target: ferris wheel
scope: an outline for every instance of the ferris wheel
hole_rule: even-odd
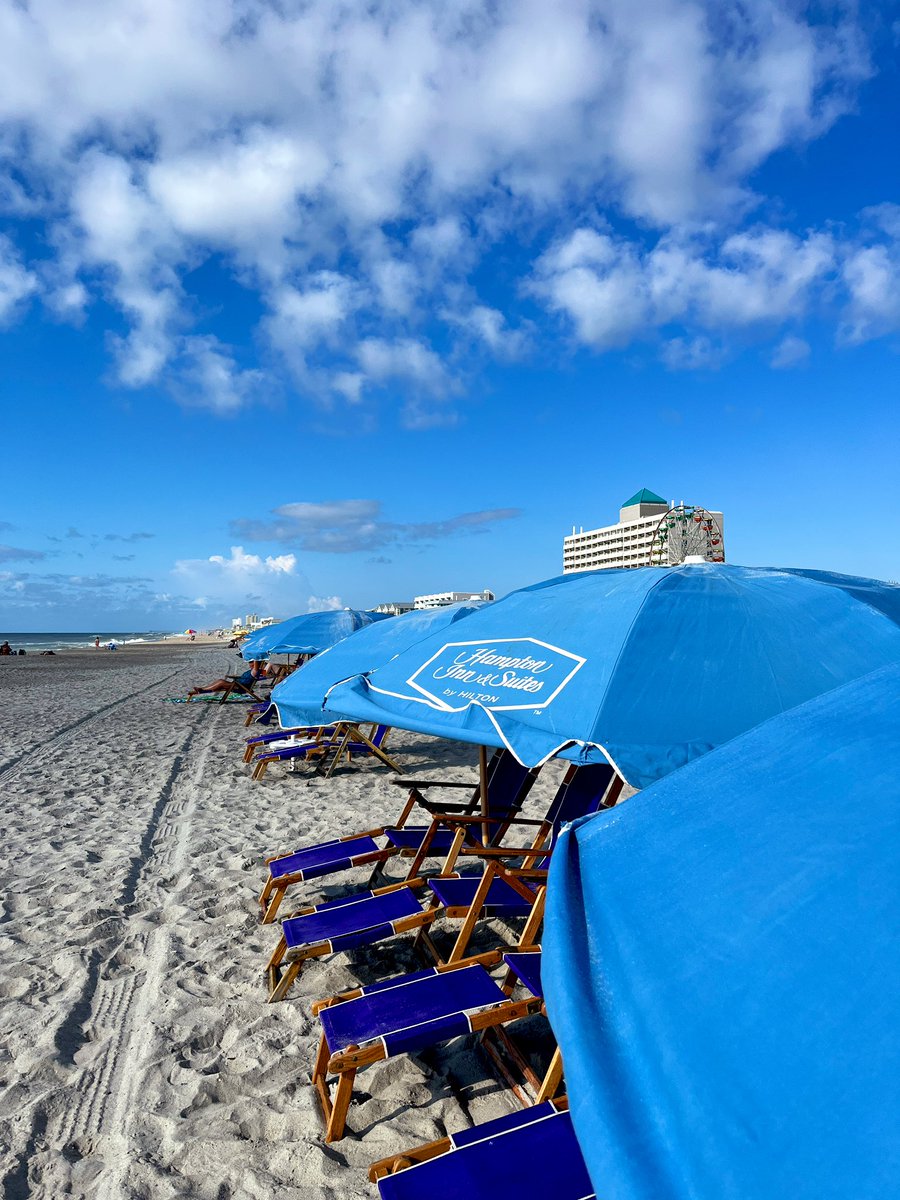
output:
[[[689,559],[720,563],[725,561],[723,539],[721,529],[712,514],[702,507],[683,503],[668,510],[661,518],[654,533],[649,554],[649,566],[671,566],[680,564]]]

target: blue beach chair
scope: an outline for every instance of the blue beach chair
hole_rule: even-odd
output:
[[[356,725],[343,724],[337,728],[332,736],[316,736],[304,741],[292,739],[285,745],[269,743],[253,760],[254,766],[251,777],[255,782],[262,779],[269,765],[278,762],[293,764],[298,761],[317,761],[321,772],[323,761],[327,766],[326,777],[330,777],[337,763],[345,757],[349,760],[354,754],[375,757],[398,773],[402,773],[402,769],[384,751],[383,746],[391,727],[384,725],[373,726],[369,735]]]
[[[377,1182],[381,1200],[460,1200],[496,1200],[508,1197],[562,1200],[596,1200],[595,1192],[580,1149],[568,1111],[560,1105],[547,1102],[456,1133],[447,1138],[397,1154],[373,1164],[369,1173],[372,1182]]]
[[[448,814],[467,816],[473,814],[482,802],[479,784],[433,780],[394,780],[395,784],[409,786],[407,801],[394,825],[376,827],[356,834],[269,857],[266,861],[268,876],[260,898],[263,924],[273,922],[287,889],[295,884],[328,877],[363,865],[374,868],[368,887],[376,887],[388,861],[397,855],[413,859],[406,879],[416,878],[426,858],[450,856],[458,831],[441,827],[439,817]],[[485,777],[493,829],[501,836],[508,826],[508,820],[518,813],[536,777],[536,772],[523,768],[508,751],[497,750],[487,765]],[[470,797],[466,803],[433,802],[424,794],[435,789],[470,789]],[[418,807],[429,817],[429,825],[407,824]],[[476,837],[483,825],[480,819],[476,826]]]
[[[245,728],[255,724],[269,726],[277,715],[277,711],[270,700],[265,700],[252,706],[247,713],[245,720]]]
[[[484,917],[511,919],[528,916],[538,887],[545,880],[552,852],[564,825],[616,803],[623,787],[623,781],[607,763],[569,767],[531,846],[522,850],[505,847],[461,847],[460,856],[474,855],[487,862],[482,874],[461,874],[434,877],[427,882],[435,903],[447,918],[464,920],[447,962],[454,963],[464,957],[477,922]],[[501,859],[524,858],[520,868],[503,867]]]
[[[441,1042],[476,1033],[524,1104],[531,1104],[509,1067],[510,1060],[521,1078],[535,1089],[537,1104],[551,1098],[562,1078],[558,1051],[543,1081],[538,1078],[502,1027],[544,1011],[540,979],[540,952],[533,939],[543,917],[543,889],[515,953],[489,952],[452,965],[446,964],[344,993],[314,1005],[313,1014],[318,1015],[323,1029],[311,1078],[326,1122],[326,1143],[342,1138],[357,1072],[367,1066],[403,1054],[414,1054]],[[493,979],[489,968],[506,966],[504,980]],[[518,985],[523,985],[527,995],[516,1001],[511,996]],[[495,1045],[488,1035],[504,1032],[503,1045]],[[329,1074],[337,1077],[332,1098]]]
[[[426,949],[433,962],[444,962],[428,932],[438,917],[464,920],[447,962],[461,961],[480,916],[528,917],[541,883],[546,879],[547,838],[555,839],[562,821],[591,812],[618,796],[622,781],[606,763],[569,768],[543,822],[512,817],[505,825],[538,825],[538,833],[530,847],[518,848],[490,844],[464,845],[461,840],[484,821],[481,816],[441,816],[438,821],[459,831],[441,873],[427,881],[420,877],[312,907],[282,921],[282,936],[267,966],[271,1002],[283,1000],[305,960],[370,945],[402,933],[416,932],[416,950]],[[491,858],[482,875],[452,876],[456,857],[471,854]],[[432,900],[424,906],[415,892],[427,886],[432,890]],[[524,858],[524,866],[513,869],[503,866],[502,858]],[[449,892],[437,892],[445,883],[454,885]]]
[[[264,734],[259,734],[245,739],[245,748],[243,759],[244,763],[251,763],[257,755],[267,753],[266,748],[274,743],[278,747],[280,743],[305,742],[324,737],[332,737],[342,727],[333,724],[329,725],[295,727],[274,730]]]

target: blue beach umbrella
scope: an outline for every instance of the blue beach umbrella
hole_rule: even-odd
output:
[[[320,724],[324,721],[340,719],[342,714],[325,708],[324,701],[327,693],[337,682],[372,670],[438,630],[445,630],[485,605],[479,603],[457,604],[429,610],[415,611],[364,627],[324,651],[296,670],[272,691],[272,701],[276,708],[280,725],[285,727]]]
[[[552,859],[543,945],[542,979],[549,1015],[563,1055],[572,1118],[598,1196],[637,1200],[846,1200],[879,1200],[900,1195],[900,1145],[895,1124],[900,1105],[900,1040],[896,1034],[900,977],[900,666],[895,665],[856,680],[764,723],[608,812],[584,819],[563,832]]]
[[[260,659],[275,654],[316,654],[357,630],[376,621],[384,619],[387,615],[350,609],[342,609],[302,614],[278,623],[260,628],[247,636],[241,647],[241,655],[246,660]]]
[[[370,675],[339,684],[329,695],[329,706],[352,717],[474,743],[509,747],[521,762],[532,767],[556,755],[576,762],[611,761],[628,782],[640,788],[771,716],[888,663],[900,661],[900,586],[822,572],[701,564],[678,567],[572,573],[523,588],[469,617],[459,631],[437,632]]]

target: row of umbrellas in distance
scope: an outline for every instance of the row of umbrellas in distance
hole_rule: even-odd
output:
[[[563,1055],[572,1120],[597,1194],[644,1200],[751,1200],[790,1195],[795,1200],[870,1200],[900,1193],[900,1169],[895,1132],[900,1056],[895,1017],[900,971],[900,586],[819,571],[700,565],[577,573],[534,584],[493,603],[416,612],[365,627],[330,645],[275,688],[272,697],[283,727],[347,718],[509,749],[529,767],[556,755],[580,764],[609,759],[639,794],[564,831],[551,859],[542,972],[548,1014]]]

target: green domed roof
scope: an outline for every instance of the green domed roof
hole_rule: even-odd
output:
[[[643,488],[621,506],[623,508],[641,504],[660,504],[668,506],[668,501],[648,489]]]

